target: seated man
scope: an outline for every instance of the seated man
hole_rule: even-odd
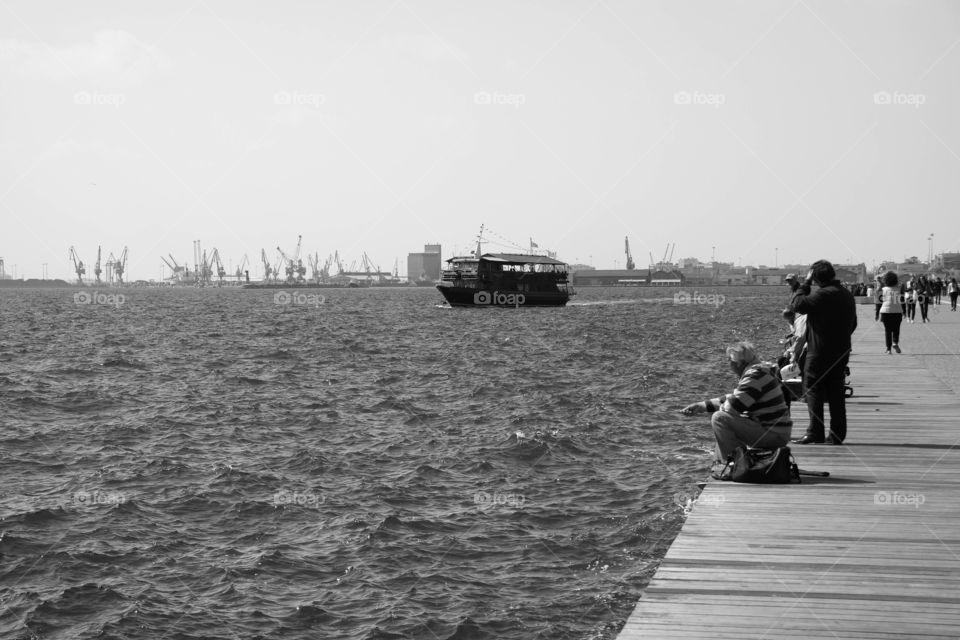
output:
[[[739,382],[733,392],[718,398],[690,404],[682,410],[684,415],[692,415],[706,412],[712,413],[711,423],[717,443],[715,464],[725,465],[727,460],[739,446],[774,448],[787,445],[790,440],[792,424],[775,363],[761,362],[753,345],[748,342],[741,342],[726,351],[731,369],[739,376]]]

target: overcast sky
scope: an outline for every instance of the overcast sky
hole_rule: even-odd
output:
[[[667,243],[676,243],[675,256],[769,265],[825,259],[868,263],[929,253],[960,249],[960,3],[867,1],[629,2],[623,0],[270,2],[51,2],[0,0],[0,255],[24,276],[72,277],[68,248],[75,245],[91,275],[98,245],[116,254],[129,245],[128,279],[159,278],[163,254],[191,264],[193,239],[234,266],[247,253],[258,278],[260,250],[292,252],[301,233],[304,251],[359,261],[365,252],[386,271],[428,242],[443,244],[444,256],[468,251],[482,223],[499,237],[523,246],[531,239],[568,261],[623,268],[623,239],[628,235],[637,264],[661,258]]]

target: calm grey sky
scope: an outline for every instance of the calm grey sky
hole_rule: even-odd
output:
[[[960,84],[960,4],[948,2],[745,1],[633,2],[614,0],[463,2],[413,0],[345,2],[49,2],[0,0],[0,255],[23,276],[72,277],[67,248],[74,244],[91,272],[98,244],[109,254],[129,245],[128,279],[159,278],[163,254],[192,264],[192,241],[198,239],[234,266],[248,253],[258,278],[260,249],[292,251],[301,233],[304,251],[359,261],[364,251],[386,271],[428,241],[463,254],[483,223],[498,236],[525,245],[529,238],[567,260],[622,268],[624,235],[641,266],[676,242],[675,256],[774,265],[816,259],[875,262],[915,255],[926,259],[931,233],[935,252],[960,249]]]

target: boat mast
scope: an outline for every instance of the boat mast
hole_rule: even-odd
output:
[[[477,238],[477,247],[475,257],[479,260],[481,253],[482,234],[484,229],[484,225],[482,223],[481,226],[480,231]]]

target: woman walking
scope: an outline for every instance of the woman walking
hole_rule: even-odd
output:
[[[906,319],[908,323],[914,323],[916,313],[917,297],[916,284],[912,276],[907,280],[904,292],[904,298],[906,309]]]
[[[880,312],[880,319],[884,326],[886,353],[891,355],[891,347],[898,355],[901,351],[899,344],[900,327],[902,320],[902,297],[896,273],[889,271],[883,275],[882,305]]]
[[[957,305],[958,295],[960,295],[960,287],[956,278],[951,278],[947,287],[947,292],[950,298],[951,311],[957,311]]]
[[[921,313],[922,323],[929,322],[928,313],[929,305],[933,296],[933,292],[931,284],[926,275],[920,275],[916,284],[917,300]]]

